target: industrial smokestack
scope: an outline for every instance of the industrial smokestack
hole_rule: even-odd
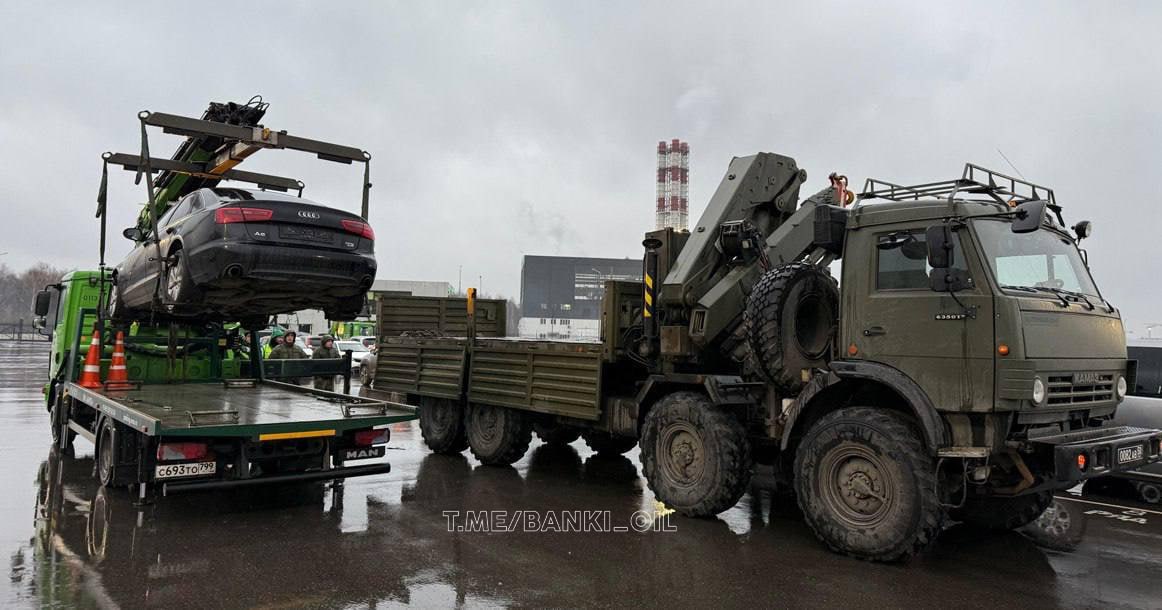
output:
[[[660,140],[657,150],[656,229],[672,228],[681,231],[688,230],[689,162],[689,144],[673,138],[669,143]]]

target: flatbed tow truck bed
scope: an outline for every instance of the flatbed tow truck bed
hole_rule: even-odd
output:
[[[316,390],[274,381],[254,383],[199,383],[142,385],[131,389],[88,389],[73,383],[68,384],[69,395],[126,425],[149,436],[197,436],[242,437],[264,440],[272,435],[291,439],[297,433],[330,430],[336,432],[385,425],[415,419],[414,410],[403,405]],[[89,432],[78,426],[73,429],[87,436]]]

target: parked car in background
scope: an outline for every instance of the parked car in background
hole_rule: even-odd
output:
[[[158,234],[132,227],[122,233],[137,244],[116,270],[116,286],[110,300],[110,313],[113,318],[128,319],[150,313],[154,306],[176,317],[213,317],[250,321],[269,315],[307,309],[321,309],[329,319],[351,319],[360,313],[376,272],[373,230],[361,217],[292,196],[253,189],[202,188],[182,198],[157,222]]]
[[[352,351],[352,360],[351,365],[353,374],[359,374],[364,358],[371,356],[370,350],[359,341],[351,340],[341,340],[335,342],[335,347],[341,352]]]
[[[361,335],[359,336],[354,336],[349,338],[349,340],[361,342],[365,347],[374,352],[376,348],[377,340],[376,336],[366,335]]]

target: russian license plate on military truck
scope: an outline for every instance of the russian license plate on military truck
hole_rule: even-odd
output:
[[[216,462],[212,461],[202,462],[161,465],[155,466],[155,479],[164,479],[209,475],[216,474]]]
[[[1119,465],[1139,461],[1143,459],[1144,455],[1144,448],[1140,445],[1118,448],[1117,459]]]

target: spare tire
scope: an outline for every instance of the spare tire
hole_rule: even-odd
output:
[[[839,299],[837,284],[824,270],[808,263],[788,263],[770,270],[757,282],[748,298],[744,314],[749,351],[750,368],[785,393],[795,393],[804,386],[803,369],[823,368],[832,358],[837,331]]]

